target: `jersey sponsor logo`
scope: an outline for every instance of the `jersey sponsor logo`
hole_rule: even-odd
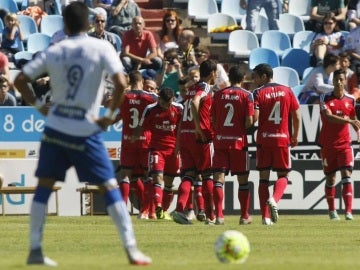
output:
[[[82,108],[72,106],[58,105],[57,105],[54,111],[54,114],[61,117],[77,120],[83,120],[85,117],[86,110]]]

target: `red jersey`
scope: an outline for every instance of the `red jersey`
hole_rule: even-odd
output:
[[[290,113],[299,109],[299,104],[297,99],[289,87],[275,83],[269,83],[255,90],[253,94],[254,96],[255,109],[259,110],[258,129],[256,143],[259,145],[263,145],[269,147],[284,147],[290,145],[289,122],[289,117]]]
[[[176,145],[177,135],[178,130],[181,119],[183,112],[183,107],[180,103],[173,102],[170,107],[166,110],[162,108],[156,103],[147,106],[144,111],[143,115],[138,126],[142,126],[144,130],[149,130],[151,134],[151,139],[149,145],[149,149],[161,150],[165,150],[174,149]]]
[[[211,114],[213,125],[215,131],[214,142],[214,148],[226,148],[241,149],[247,146],[247,140],[245,122],[246,117],[253,116],[254,114],[254,102],[252,93],[244,89],[237,87],[228,87],[216,92],[213,97],[213,104],[211,110]]]
[[[319,138],[319,145],[324,148],[330,148],[341,149],[348,148],[350,145],[352,140],[350,135],[349,124],[344,124],[332,123],[326,120],[322,112],[321,114],[322,125]],[[333,95],[333,91],[329,93],[323,94],[320,97],[320,111],[329,110],[335,115],[342,117],[354,118],[356,116],[355,105],[355,99],[352,95],[346,94],[341,98],[337,98]]]
[[[212,103],[212,99],[210,85],[206,83],[202,82],[198,82],[191,86],[189,88],[184,98],[183,104],[184,110],[181,127],[181,139],[186,141],[189,139],[195,139],[195,127],[192,113],[191,108],[191,103],[192,99],[196,96],[200,96],[201,98],[199,109],[199,113],[200,127],[203,132],[208,140],[212,140],[213,134],[213,129],[212,131],[210,112]]]
[[[126,92],[125,92],[123,101],[120,107],[120,116],[123,120],[122,141],[122,147],[129,147],[133,148],[138,147],[144,148],[147,147],[148,142],[146,134],[142,134],[137,142],[133,143],[131,141],[132,136],[135,130],[138,126],[140,119],[147,105],[157,102],[157,96],[148,92],[141,90],[131,90]]]

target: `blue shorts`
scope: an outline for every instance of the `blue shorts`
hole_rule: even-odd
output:
[[[41,143],[38,165],[35,175],[40,178],[52,178],[58,181],[64,181],[65,179],[66,172],[71,166],[75,167],[80,182],[87,182],[95,184],[101,184],[110,179],[115,178],[113,165],[110,159],[107,151],[105,147],[100,133],[85,137],[77,137],[68,135],[49,128],[45,128]]]

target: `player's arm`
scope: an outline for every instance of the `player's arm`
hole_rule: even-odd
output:
[[[292,122],[292,130],[291,143],[291,147],[295,147],[298,143],[298,138],[300,127],[300,122],[301,118],[300,109],[298,109],[296,110],[291,112]]]
[[[356,130],[360,129],[360,121],[355,118],[344,117],[335,115],[329,110],[328,109],[324,109],[321,113],[323,114],[326,120],[332,123],[339,124],[351,124],[354,128]]]
[[[254,123],[254,116],[247,116],[245,119],[245,129],[247,129],[251,127],[252,127],[252,126]]]
[[[123,100],[124,91],[126,87],[127,83],[125,77],[122,73],[118,72],[120,73],[115,73],[111,78],[113,82],[114,86],[113,97],[103,117],[97,120],[97,124],[104,130],[106,130],[109,125],[113,124],[118,114],[117,112],[120,105]]]
[[[195,136],[203,142],[207,141],[206,140],[206,138],[202,131],[200,127],[200,123],[199,112],[201,98],[199,95],[195,95],[195,96],[191,101],[191,110],[193,118],[193,120],[195,128]]]
[[[254,111],[253,124],[254,124],[258,121],[259,117],[259,109],[254,108],[256,109]]]
[[[19,91],[23,99],[29,104],[30,104],[38,109],[40,113],[46,116],[48,111],[48,106],[46,106],[40,101],[42,100],[37,99],[35,94],[31,88],[30,87],[32,80],[26,75],[22,72],[20,72],[20,73],[15,79],[14,84],[15,88]]]

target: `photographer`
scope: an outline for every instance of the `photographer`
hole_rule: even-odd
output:
[[[174,90],[175,97],[177,98],[180,94],[178,83],[179,79],[183,79],[182,65],[178,58],[177,49],[173,48],[168,50],[164,52],[163,67],[161,72],[157,77],[157,83],[160,87],[160,89],[166,87],[168,87]]]

